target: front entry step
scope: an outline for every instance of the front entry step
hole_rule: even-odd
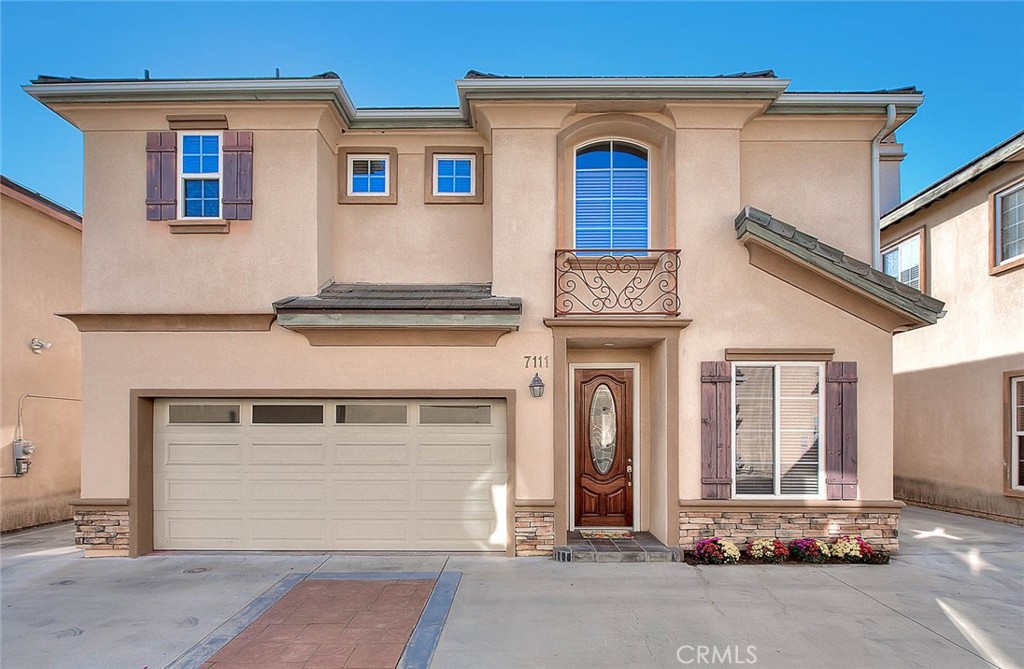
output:
[[[566,545],[554,547],[553,560],[565,562],[600,562],[604,563],[651,562],[682,562],[682,549],[668,547],[663,544],[649,532],[633,532],[628,538],[622,537],[607,538],[585,537],[578,531],[569,531],[567,535]]]

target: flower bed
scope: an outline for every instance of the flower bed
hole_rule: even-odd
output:
[[[793,540],[787,545],[778,538],[766,538],[753,540],[742,553],[732,542],[718,537],[697,540],[693,551],[686,551],[684,559],[687,564],[779,564],[783,563],[828,564],[888,564],[890,559],[889,552],[871,546],[860,536],[842,535],[830,543],[816,538],[806,537]]]

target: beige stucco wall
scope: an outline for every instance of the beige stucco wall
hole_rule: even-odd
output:
[[[25,393],[80,398],[80,335],[71,323],[52,314],[57,311],[78,310],[81,298],[81,232],[4,195],[0,199],[0,372],[0,473],[13,473],[12,443],[16,432],[18,400]],[[68,501],[79,496],[79,462],[80,408],[79,403],[28,398],[23,405],[24,438],[35,443],[38,450],[27,476],[0,479],[0,529],[6,531],[72,517]],[[51,348],[35,355],[28,346],[34,337],[53,343]]]
[[[128,493],[129,389],[290,389],[513,389],[520,393],[516,414],[516,499],[545,500],[567,493],[554,482],[553,434],[568,427],[553,425],[553,391],[537,401],[525,391],[535,370],[524,368],[523,356],[553,356],[553,338],[542,319],[552,317],[552,265],[559,203],[557,140],[559,131],[580,119],[566,103],[480,105],[476,109],[480,132],[408,132],[340,135],[299,127],[309,120],[297,111],[278,111],[268,121],[227,109],[232,128],[255,127],[256,174],[254,220],[219,236],[171,236],[163,223],[144,221],[144,122],[159,130],[165,111],[108,112],[89,121],[96,127],[129,126],[126,131],[86,132],[86,204],[97,231],[87,234],[87,309],[117,311],[266,311],[282,295],[313,294],[329,272],[337,281],[493,281],[495,294],[524,298],[520,331],[503,337],[495,348],[312,348],[304,338],[276,327],[265,333],[89,333],[84,336],[85,399],[83,497],[125,497]],[[749,265],[744,247],[736,239],[732,220],[744,204],[755,205],[863,259],[870,253],[869,142],[885,119],[840,119],[826,123],[795,117],[743,127],[758,106],[718,108],[704,104],[691,111],[680,105],[666,114],[645,113],[675,137],[676,242],[683,251],[680,278],[683,317],[694,320],[682,333],[678,353],[661,350],[642,356],[650,366],[677,353],[681,361],[680,407],[655,408],[648,459],[667,466],[665,421],[677,421],[680,437],[678,496],[686,500],[700,497],[699,362],[723,359],[726,347],[832,347],[838,359],[860,363],[860,494],[863,499],[891,499],[891,340],[888,334]],[[399,196],[397,205],[324,205],[337,169],[328,152],[345,145],[397,147]],[[423,147],[463,143],[485,148],[484,205],[424,205]],[[653,530],[668,537],[666,498],[674,494],[657,481],[648,484],[661,494],[646,508],[660,516]],[[647,395],[665,398],[661,381]],[[333,211],[333,230],[325,227],[326,212]],[[110,193],[136,193],[136,197],[110,197]]]
[[[893,355],[895,378],[895,472],[899,492],[911,500],[1024,520],[1024,496],[1008,496],[1003,492],[1009,475],[1005,472],[1004,372],[1024,369],[1024,267],[991,276],[989,270],[990,194],[1024,177],[1024,162],[1010,162],[883,232],[883,247],[922,227],[926,228],[926,291],[946,302],[947,315],[935,326],[895,336]]]

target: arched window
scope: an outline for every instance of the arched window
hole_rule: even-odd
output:
[[[619,140],[605,140],[589,144],[577,149],[575,157],[574,229],[576,249],[628,250],[647,250],[649,241],[649,162],[647,148]]]

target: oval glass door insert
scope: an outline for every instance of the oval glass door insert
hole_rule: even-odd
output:
[[[596,390],[592,398],[590,410],[590,447],[593,464],[598,473],[603,475],[609,473],[614,460],[616,448],[616,411],[613,395],[607,384],[601,384]]]

